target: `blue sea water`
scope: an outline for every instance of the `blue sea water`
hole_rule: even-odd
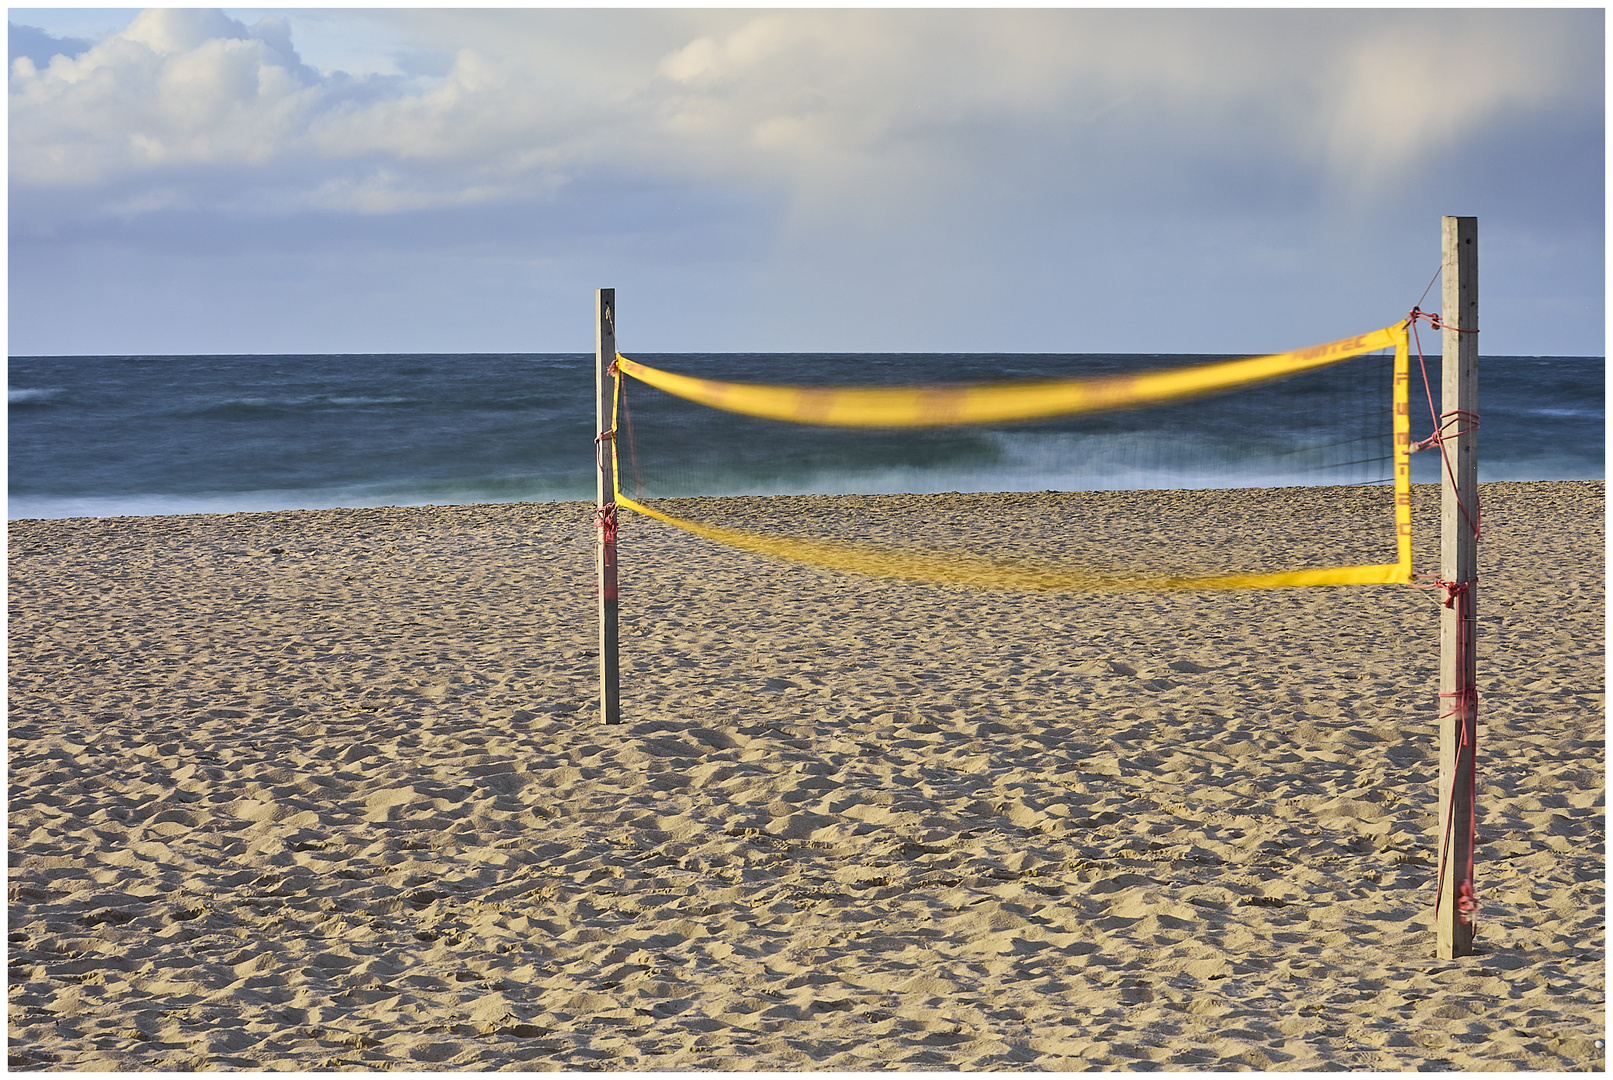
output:
[[[592,355],[387,355],[11,357],[8,372],[9,518],[136,515],[306,508],[588,499],[594,494]],[[643,470],[662,477],[660,494],[853,493],[1231,486],[1329,482],[1303,445],[1350,446],[1360,407],[1333,376],[1285,381],[1247,393],[1060,424],[983,431],[843,433],[783,426],[761,429],[635,388],[630,396]],[[1604,477],[1604,360],[1598,357],[1486,357],[1481,365],[1481,479],[1599,479]],[[655,367],[753,382],[905,384],[1051,378],[1207,362],[1221,357],[1165,356],[884,354],[872,355],[634,355]],[[1413,373],[1413,438],[1429,430],[1427,402]],[[1414,480],[1434,480],[1433,454],[1414,457]],[[1366,472],[1383,471],[1381,455],[1366,454]]]

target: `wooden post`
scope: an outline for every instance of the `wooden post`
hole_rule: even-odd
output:
[[[1473,881],[1477,712],[1476,662],[1477,538],[1477,377],[1478,361],[1477,218],[1443,217],[1443,342],[1441,422],[1447,468],[1442,465],[1441,527],[1442,543],[1440,578],[1444,582],[1440,642],[1440,848],[1439,893],[1436,900],[1437,955],[1443,960],[1473,954],[1477,902]]]
[[[620,723],[618,632],[618,580],[613,434],[614,375],[609,373],[617,353],[614,323],[614,289],[598,289],[596,293],[596,400],[597,523],[599,539],[596,558],[599,626],[598,654],[599,658],[601,718],[606,725]]]

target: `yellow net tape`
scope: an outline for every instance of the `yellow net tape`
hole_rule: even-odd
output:
[[[1002,423],[1045,419],[1178,401],[1275,379],[1393,346],[1406,335],[1404,322],[1368,333],[1288,353],[1180,368],[1088,379],[965,386],[897,387],[813,387],[745,384],[703,379],[659,370],[617,354],[616,369],[666,392],[720,410],[780,421],[829,426],[862,427],[927,427]]]
[[[1409,465],[1408,334],[1405,322],[1368,335],[1280,356],[1259,358],[1260,362],[1297,358],[1325,350],[1326,359],[1295,362],[1290,372],[1339,361],[1392,345],[1395,349],[1392,388],[1394,496],[1397,554],[1396,563],[1295,570],[1272,573],[1177,577],[1115,576],[1035,565],[1023,560],[792,538],[695,522],[670,515],[622,495],[618,479],[615,504],[708,539],[753,552],[825,568],[929,583],[1028,591],[1112,591],[1253,589],[1334,585],[1403,584],[1412,581],[1411,521]],[[761,391],[780,390],[795,392],[792,388],[743,386],[692,379],[634,365],[638,369],[685,382]],[[1254,360],[1180,370],[1186,372],[1225,369]],[[620,371],[635,374],[618,358],[616,409],[620,402]],[[893,390],[882,393],[917,395],[928,391]],[[1274,374],[1248,376],[1244,381],[1264,381]],[[1150,375],[1162,379],[1180,372],[1157,372]],[[871,393],[867,391],[834,390],[829,393]],[[1237,384],[1218,381],[1217,389]],[[651,383],[676,394],[664,384]],[[613,473],[620,478],[619,461]]]

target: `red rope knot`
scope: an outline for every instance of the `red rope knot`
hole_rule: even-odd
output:
[[[594,441],[596,445],[601,443],[614,441],[616,434],[615,429],[599,432]]]
[[[1447,608],[1451,608],[1458,597],[1468,593],[1470,589],[1471,582],[1455,582],[1440,580],[1434,583],[1435,587],[1441,590],[1443,594],[1442,605]]]
[[[1476,687],[1469,685],[1450,692],[1440,692],[1439,697],[1456,699],[1455,707],[1440,715],[1440,719],[1449,716],[1456,716],[1466,719],[1476,717],[1478,709],[1478,692]],[[1469,734],[1465,725],[1459,733],[1459,746],[1466,747],[1470,745]]]
[[[606,566],[612,565],[618,529],[617,508],[615,503],[611,502],[596,510],[596,521],[600,530],[604,557]]]
[[[1466,410],[1455,410],[1438,415],[1439,427],[1425,439],[1410,445],[1409,452],[1415,452],[1441,446],[1447,441],[1477,431],[1480,426],[1478,413]],[[1444,430],[1453,423],[1462,425],[1451,431]]]
[[[1449,325],[1443,322],[1442,317],[1439,313],[1425,312],[1415,305],[1408,316],[1408,321],[1413,327],[1420,320],[1428,322],[1432,328],[1442,330],[1449,329],[1461,333],[1478,333],[1478,328],[1466,329]]]
[[[1458,884],[1456,905],[1463,922],[1471,924],[1478,908],[1476,892],[1471,881],[1465,879]]]

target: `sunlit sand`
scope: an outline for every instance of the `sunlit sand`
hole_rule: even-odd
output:
[[[1024,594],[893,583],[763,560],[637,518],[622,523],[623,725],[594,722],[592,507],[575,503],[10,523],[10,1059],[13,1068],[798,1069],[1595,1069],[1603,1067],[1603,484],[1486,484],[1480,622],[1479,956],[1437,961],[1429,919],[1435,869],[1436,602],[1412,587],[1138,595]],[[1031,495],[792,500],[801,512],[943,537],[969,524],[960,514],[1011,515],[1024,543],[1080,548],[1069,522],[1093,497]],[[1315,496],[1295,490],[1245,493],[1230,517],[1185,511],[1201,544],[1261,562],[1237,514],[1312,513]],[[1151,519],[1198,496],[1137,492],[1106,505]],[[1418,569],[1433,569],[1432,490],[1418,488]]]

